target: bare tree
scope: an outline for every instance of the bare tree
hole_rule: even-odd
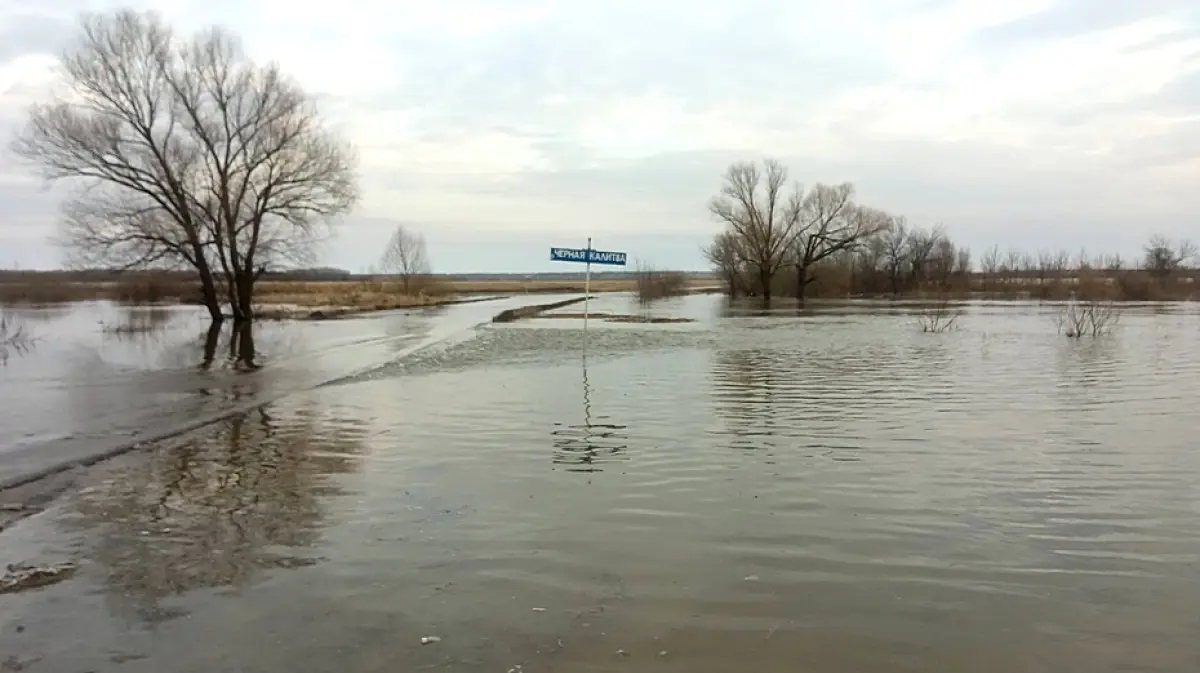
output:
[[[379,266],[382,272],[398,275],[402,281],[404,293],[408,295],[419,288],[421,281],[431,273],[431,265],[429,261],[424,236],[399,224],[389,240],[381,259]]]
[[[968,278],[972,269],[972,255],[969,247],[960,247],[956,249],[955,262],[955,266],[954,273],[964,279]]]
[[[1190,241],[1184,240],[1177,242],[1172,241],[1164,236],[1154,235],[1144,248],[1144,268],[1152,275],[1159,278],[1166,278],[1179,269],[1185,266],[1196,254],[1196,248]]]
[[[887,229],[891,221],[890,216],[883,212],[854,204],[854,187],[849,182],[832,186],[817,183],[801,202],[800,223],[796,229],[791,246],[792,261],[796,269],[797,297],[803,305],[807,292],[807,287],[814,280],[810,272],[816,264],[842,251],[853,251],[860,247],[865,239]]]
[[[928,231],[920,228],[915,228],[911,231],[908,239],[907,252],[911,278],[915,286],[919,287],[922,282],[928,280],[930,270],[939,241],[944,238],[944,232],[940,226]]]
[[[787,169],[777,161],[769,159],[763,162],[762,169],[750,162],[735,163],[728,168],[720,194],[710,200],[708,207],[711,213],[728,227],[728,231],[737,238],[743,262],[749,267],[758,283],[764,305],[769,304],[775,277],[785,263],[788,249],[795,239],[800,220],[803,201],[800,187],[787,188]]]
[[[1015,283],[1020,276],[1023,253],[1020,249],[1010,248],[1006,253],[1002,268],[1009,283]]]
[[[740,248],[740,242],[733,231],[724,231],[716,235],[711,245],[705,247],[702,251],[706,258],[715,268],[725,284],[727,294],[731,297],[737,297],[743,290],[742,270],[744,261]]]
[[[998,273],[1001,262],[1001,254],[998,246],[994,245],[986,250],[981,260],[982,271],[989,274],[993,274]]]
[[[949,287],[955,268],[957,251],[953,243],[944,232],[939,232],[934,244],[934,248],[928,261],[929,273],[932,280],[943,288]]]
[[[909,267],[909,232],[906,219],[899,217],[894,219],[890,227],[881,235],[883,252],[883,265],[894,296],[899,296],[903,288],[901,284]]]
[[[221,285],[236,320],[251,319],[254,283],[271,264],[305,260],[331,218],[348,211],[357,200],[353,151],[324,128],[310,98],[274,65],[260,66],[246,57],[237,38],[216,27],[182,40],[154,12],[125,11],[84,17],[81,41],[61,57],[68,95],[33,108],[28,123],[14,143],[15,152],[39,165],[48,181],[66,181],[74,188],[64,206],[63,240],[74,263],[125,269],[152,266],[192,267],[199,277],[203,299],[214,321],[222,320]]]

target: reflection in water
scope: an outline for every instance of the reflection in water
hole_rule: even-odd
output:
[[[256,360],[257,353],[255,341],[255,323],[247,321],[233,323],[229,335],[227,364],[236,369],[249,371],[259,369],[262,365]],[[200,367],[203,370],[211,369],[214,364],[222,330],[222,323],[212,323],[205,332],[203,343],[203,349]]]
[[[277,415],[270,406],[233,418],[217,430],[177,446],[124,460],[76,499],[70,525],[84,531],[85,557],[101,568],[113,611],[155,622],[177,616],[163,601],[192,590],[250,582],[262,568],[299,566],[317,562],[297,552],[316,543],[329,496],[340,492],[328,476],[354,471],[362,453],[363,428],[355,424],[322,419],[310,408]]]
[[[256,354],[254,338],[254,322],[247,321],[234,323],[230,339],[230,361],[238,368],[253,370],[260,366],[255,359]]]
[[[23,323],[3,313],[0,313],[0,365],[7,364],[9,356],[23,354],[30,346],[33,340]]]
[[[719,395],[718,412],[726,421],[731,446],[742,449],[763,450],[769,458],[777,448],[777,420],[782,411],[776,403],[781,366],[769,351],[757,350],[722,351],[716,355],[713,372],[717,382],[716,389]]]
[[[128,338],[146,335],[155,335],[164,332],[166,328],[180,313],[161,306],[150,306],[148,307],[120,307],[118,318],[115,322],[102,321],[102,331],[106,336],[121,338]]]
[[[588,379],[586,344],[582,359],[583,425],[571,425],[556,423],[552,431],[554,450],[553,463],[566,466],[566,471],[581,472],[600,472],[604,463],[628,459],[626,453],[628,436],[623,432],[628,426],[608,423],[609,417],[601,415],[593,417],[591,398],[592,389]]]

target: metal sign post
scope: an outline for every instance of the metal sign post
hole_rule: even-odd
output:
[[[588,251],[587,260],[585,263],[585,288],[584,307],[583,328],[586,342],[586,335],[589,311],[590,293],[590,272],[591,260],[592,240],[590,236],[587,240],[586,250]]]
[[[551,261],[585,263],[585,289],[583,326],[585,341],[589,314],[590,290],[590,268],[593,263],[602,265],[625,266],[627,257],[626,252],[598,251],[592,249],[592,240],[589,236],[585,249],[550,248]]]

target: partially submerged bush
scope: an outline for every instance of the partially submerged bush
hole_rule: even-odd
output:
[[[1086,335],[1095,337],[1110,333],[1119,321],[1121,312],[1115,300],[1121,289],[1107,278],[1086,276],[1081,277],[1072,298],[1056,313],[1055,322],[1059,333],[1071,338],[1080,338]]]
[[[681,272],[660,271],[647,267],[639,267],[635,274],[635,292],[640,303],[648,303],[654,300],[686,294],[688,280],[687,275]]]
[[[923,306],[918,317],[918,325],[924,333],[940,333],[956,329],[958,319],[963,313],[959,305],[952,302],[948,296],[943,296]]]

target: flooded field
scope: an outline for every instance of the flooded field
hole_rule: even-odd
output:
[[[4,307],[4,314],[35,340],[26,354],[10,357],[0,371],[0,482],[63,458],[97,453],[98,447],[111,448],[222,414],[234,407],[245,407],[382,364],[413,350],[459,335],[505,306],[520,305],[520,301],[506,300],[415,311],[388,313],[321,322],[260,322],[249,332],[235,335],[229,323],[212,332],[202,310],[184,306],[128,307],[102,302],[38,308]],[[260,369],[248,376],[247,361]]]
[[[199,432],[92,467],[51,508],[0,533],[0,562],[79,562],[77,575],[52,587],[0,596],[0,665],[36,673],[135,672],[601,671],[672,672],[1188,672],[1200,670],[1200,443],[1200,317],[1195,306],[1130,307],[1111,337],[1073,340],[1057,335],[1047,306],[972,304],[954,333],[921,334],[911,311],[860,304],[808,311],[727,311],[717,296],[667,301],[653,310],[698,322],[662,325],[592,323],[585,349],[575,320],[534,320],[462,331],[428,316],[429,333],[460,336],[415,350],[370,353],[308,390],[281,361],[276,375],[296,382],[296,392]],[[328,364],[355,353],[352,331],[329,336]],[[604,297],[592,309],[631,312],[627,297]]]

